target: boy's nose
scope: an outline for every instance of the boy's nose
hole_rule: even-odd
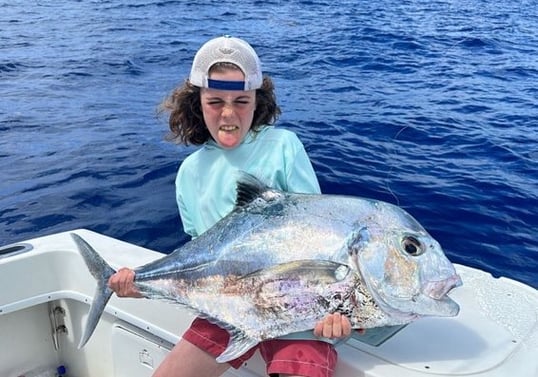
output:
[[[227,117],[233,115],[234,113],[233,105],[227,104],[225,104],[222,109],[222,116]]]

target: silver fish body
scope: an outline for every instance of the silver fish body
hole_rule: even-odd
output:
[[[217,360],[223,362],[236,358],[261,341],[312,328],[325,315],[338,311],[348,316],[354,328],[367,328],[407,323],[422,316],[455,316],[460,309],[446,294],[462,283],[439,244],[402,208],[383,202],[350,196],[297,194],[270,189],[250,175],[244,174],[238,184],[237,206],[232,212],[199,237],[166,256],[137,269],[135,284],[145,297],[172,301],[186,306],[231,332],[229,347]],[[97,281],[107,281],[111,271],[86,242],[74,233],[73,238]],[[107,301],[111,294],[105,284],[101,284],[91,309],[81,347],[88,340]]]

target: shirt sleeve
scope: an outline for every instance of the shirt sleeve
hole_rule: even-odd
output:
[[[294,155],[292,156],[291,161],[287,166],[286,176],[287,180],[287,191],[295,193],[299,193],[320,194],[321,192],[319,183],[311,162],[302,143],[295,134],[291,134],[293,146],[292,150]]]
[[[185,201],[185,194],[184,189],[189,188],[188,185],[181,185],[181,182],[184,182],[183,176],[185,171],[180,167],[176,177],[175,183],[176,189],[176,200],[184,232],[194,238],[198,236],[197,231],[196,233],[194,222],[189,214],[190,212],[186,206]]]

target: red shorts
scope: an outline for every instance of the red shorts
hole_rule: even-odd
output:
[[[269,340],[261,343],[238,358],[228,362],[233,367],[238,369],[259,349],[262,356],[266,363],[268,374],[275,374],[279,373],[315,377],[329,377],[333,376],[337,360],[337,353],[332,345],[322,341],[310,340]],[[189,329],[183,334],[182,338],[217,358],[226,348],[229,340],[229,332],[201,318],[196,318]]]

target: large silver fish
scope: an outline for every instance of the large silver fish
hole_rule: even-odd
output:
[[[349,317],[354,329],[404,324],[423,316],[455,316],[460,307],[446,295],[453,288],[461,284],[461,280],[439,245],[411,216],[399,207],[380,201],[347,196],[286,193],[268,188],[253,176],[244,173],[238,182],[236,208],[209,230],[163,258],[136,269],[135,285],[146,298],[169,300],[184,305],[229,331],[231,336],[229,346],[217,360],[222,363],[236,358],[263,340],[310,329],[328,313],[340,312]],[[73,233],[73,237],[98,285],[79,348],[88,341],[112,293],[107,286],[108,279],[115,271],[79,236]]]

